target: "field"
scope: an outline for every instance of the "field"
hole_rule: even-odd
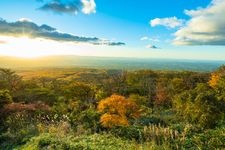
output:
[[[179,71],[183,71],[187,70],[192,71],[207,72],[212,71],[216,69],[225,63],[225,61],[219,61],[207,60],[175,59],[167,59],[145,58],[137,58],[115,57],[99,57],[77,56],[63,56],[50,56],[42,57],[38,58],[26,59],[15,57],[0,57],[0,67],[16,69],[17,70],[26,70],[26,69],[30,70],[39,69],[39,70],[53,68],[57,68],[62,70],[66,68],[67,69],[75,68],[107,69],[107,70],[111,69],[130,70],[141,70],[145,69],[158,70]]]

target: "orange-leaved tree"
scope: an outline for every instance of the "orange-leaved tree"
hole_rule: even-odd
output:
[[[216,87],[220,79],[225,76],[225,66],[224,65],[222,66],[214,72],[211,74],[211,77],[209,81],[209,85],[214,88]]]
[[[220,74],[216,73],[212,73],[209,81],[209,85],[214,88],[217,84],[220,78]]]
[[[129,121],[130,119],[134,119],[139,117],[139,109],[135,102],[132,101],[122,96],[114,94],[114,95],[100,101],[98,105],[98,110],[102,115],[100,119],[101,124],[105,127],[110,128],[117,126],[129,126]]]

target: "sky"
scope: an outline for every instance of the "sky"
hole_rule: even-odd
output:
[[[225,19],[224,15],[225,7],[225,0],[143,0],[0,0],[0,56],[35,57],[53,55],[72,55],[93,56],[155,58],[197,59],[225,60]]]

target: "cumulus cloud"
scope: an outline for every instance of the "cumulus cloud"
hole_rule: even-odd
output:
[[[54,0],[50,2],[45,4],[41,7],[38,9],[46,11],[51,11],[57,13],[65,13],[74,15],[78,13],[80,9],[81,5],[82,4],[78,1],[70,2],[65,3],[59,0]]]
[[[84,14],[89,14],[97,12],[96,11],[96,5],[94,0],[81,0],[83,6],[82,11]]]
[[[46,11],[50,11],[61,14],[65,13],[66,14],[70,14],[75,15],[79,13],[77,12],[83,12],[84,14],[88,14],[95,13],[96,11],[96,5],[94,0],[53,0],[46,2],[43,0],[41,1],[46,3],[41,7],[38,9]]]
[[[149,44],[149,45],[146,46],[146,48],[151,49],[159,49],[157,46]]]
[[[176,37],[173,43],[177,45],[225,45],[225,0],[214,0],[205,8],[201,8],[194,10],[187,10],[184,12],[192,18],[187,22],[185,26],[184,26],[175,33],[175,37]]]
[[[168,18],[156,18],[150,21],[150,25],[153,27],[158,26],[164,26],[170,28],[174,28],[182,26],[184,22],[184,20],[180,19],[179,19],[176,17],[170,17]]]
[[[99,38],[95,37],[88,37],[78,36],[71,34],[67,33],[63,33],[58,31],[54,28],[50,26],[46,25],[42,25],[40,26],[38,25],[33,22],[29,21],[26,18],[24,21],[24,19],[14,22],[8,22],[2,19],[0,19],[0,35],[8,36],[19,37],[26,36],[30,38],[36,38],[47,39],[57,41],[68,42],[83,43],[87,43],[95,45],[101,45],[118,46],[125,45],[125,43],[119,42],[112,42],[108,40],[103,40]]]

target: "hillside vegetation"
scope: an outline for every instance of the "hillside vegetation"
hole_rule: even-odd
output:
[[[225,149],[225,66],[223,66],[212,72],[170,71],[163,71],[141,70],[131,71],[121,70],[69,68],[59,69],[32,69],[16,71],[0,68],[0,149],[5,150],[34,150],[45,149],[68,150],[135,150],[186,149],[203,149],[207,150],[220,149]]]

